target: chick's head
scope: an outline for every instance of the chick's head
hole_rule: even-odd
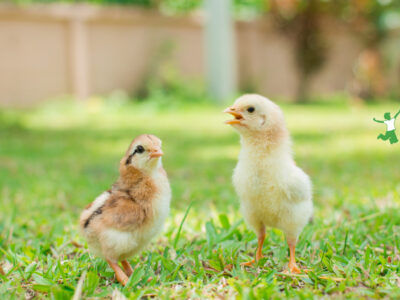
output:
[[[125,155],[120,162],[120,168],[121,172],[126,171],[130,169],[136,169],[143,172],[147,173],[151,172],[161,165],[161,157],[163,154],[161,147],[161,140],[153,135],[146,135],[141,135],[134,139],[130,145]]]
[[[283,114],[279,106],[263,96],[255,94],[247,94],[238,98],[233,105],[227,108],[224,112],[228,113],[234,116],[234,119],[226,121],[226,124],[232,125],[242,136],[250,135],[257,135],[267,133],[273,131],[280,131],[285,130],[285,124]]]

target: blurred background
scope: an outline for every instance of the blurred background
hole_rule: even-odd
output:
[[[24,107],[61,96],[72,96],[79,99],[86,99],[91,96],[106,96],[121,90],[128,98],[145,99],[155,86],[168,90],[177,86],[195,86],[196,91],[204,91],[213,100],[225,100],[240,92],[257,92],[272,98],[288,101],[303,102],[334,95],[348,96],[352,100],[398,99],[400,92],[400,2],[395,0],[179,0],[7,0],[3,0],[0,7],[0,105]]]
[[[154,253],[152,265],[157,271],[159,259],[167,261],[168,274],[148,284],[152,297],[184,299],[193,297],[194,280],[199,297],[220,298],[220,294],[208,297],[206,293],[221,278],[197,269],[199,248],[203,260],[209,261],[211,256],[231,258],[245,253],[251,257],[257,238],[242,221],[237,197],[230,180],[240,149],[238,134],[223,122],[230,118],[221,111],[243,92],[256,92],[277,101],[283,110],[292,136],[296,162],[313,180],[315,209],[314,222],[306,227],[298,247],[302,265],[312,267],[316,273],[338,277],[338,268],[347,281],[327,284],[325,291],[333,297],[378,298],[399,296],[400,202],[400,143],[391,145],[375,138],[387,128],[371,119],[382,119],[385,112],[396,113],[400,108],[400,0],[102,0],[72,1],[33,0],[0,0],[0,293],[19,298],[71,299],[82,270],[91,269],[84,291],[86,297],[102,298],[112,294],[113,286],[104,279],[113,277],[103,261],[90,259],[77,228],[78,217],[83,208],[118,178],[118,162],[134,137],[145,132],[156,135],[163,140],[163,164],[169,176],[173,193],[170,213],[164,232],[146,253]],[[323,297],[320,283],[308,279],[294,285],[289,278],[272,277],[270,271],[243,272],[238,267],[232,272],[240,277],[234,286],[250,287],[262,282],[269,294],[257,298],[302,298]],[[284,270],[287,254],[282,232],[269,229],[266,243],[270,256],[279,257],[268,268]],[[223,286],[233,294],[234,276]],[[164,257],[168,247],[180,255]],[[134,257],[136,266],[144,261],[142,257]],[[216,234],[223,236],[220,243]]]

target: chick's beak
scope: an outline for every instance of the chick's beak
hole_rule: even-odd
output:
[[[161,149],[154,149],[150,151],[149,157],[152,158],[157,158],[163,156],[164,153],[163,153]]]
[[[243,115],[240,113],[234,110],[234,108],[230,107],[229,107],[222,112],[227,113],[228,113],[235,117],[234,118],[234,119],[226,121],[225,124],[233,125],[234,124],[240,124],[242,119],[243,119]]]

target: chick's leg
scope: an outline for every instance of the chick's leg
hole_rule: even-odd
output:
[[[262,227],[259,231],[258,236],[258,246],[256,252],[256,257],[255,261],[254,259],[248,262],[243,263],[240,265],[245,266],[250,266],[255,263],[255,262],[260,260],[263,256],[262,255],[262,249],[265,238],[265,228],[263,225]]]
[[[299,267],[297,266],[295,258],[295,248],[297,240],[298,239],[288,238],[287,241],[289,248],[290,253],[289,266],[289,270],[291,273],[295,273],[297,274],[301,273],[301,271]]]
[[[132,276],[133,270],[131,266],[127,260],[122,260],[121,262],[125,272],[128,277]]]
[[[116,262],[112,262],[111,260],[107,260],[108,263],[114,271],[116,275],[116,279],[124,286],[125,286],[129,279],[128,277]]]

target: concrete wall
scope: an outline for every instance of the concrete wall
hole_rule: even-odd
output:
[[[159,15],[155,12],[130,8],[110,8],[82,5],[52,5],[28,7],[18,7],[0,4],[0,105],[25,106],[32,105],[42,100],[62,95],[73,95],[82,99],[94,94],[106,94],[120,88],[131,92],[141,86],[151,70],[156,69],[160,61],[168,59],[185,78],[203,78],[205,73],[203,19],[199,17],[168,17]],[[241,87],[256,88],[259,92],[271,97],[293,97],[299,81],[294,62],[294,54],[291,43],[283,34],[276,30],[265,19],[252,22],[240,22],[236,23],[238,63],[238,76]],[[324,94],[343,90],[351,79],[354,62],[362,47],[356,35],[343,26],[324,26],[330,48],[328,61],[324,68],[315,76],[312,85],[313,93]]]
[[[93,94],[106,94],[117,89],[133,90],[141,84],[149,69],[157,63],[157,58],[165,53],[183,75],[200,77],[204,73],[203,66],[202,27],[201,23],[189,18],[181,18],[177,19],[164,17],[152,12],[126,8],[105,8],[82,5],[71,6],[61,5],[39,6],[25,8],[0,5],[0,104],[20,106],[29,105],[58,95],[73,95],[82,99]],[[168,47],[173,49],[164,51]]]
[[[47,22],[40,22],[32,20],[4,19],[0,18],[0,102],[8,104],[29,104],[47,97],[70,91],[70,76],[69,63],[68,42],[66,38],[68,31],[66,24],[59,22],[52,22],[50,26]]]

